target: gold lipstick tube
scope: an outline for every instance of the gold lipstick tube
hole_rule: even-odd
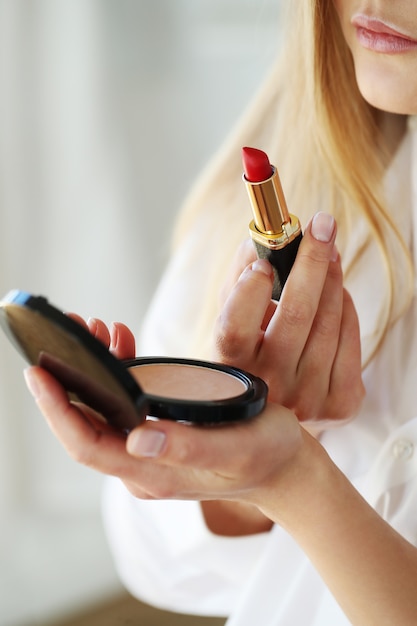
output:
[[[283,288],[295,259],[302,236],[301,226],[297,217],[289,213],[277,170],[274,166],[273,173],[268,179],[260,182],[252,182],[243,177],[247,190],[253,214],[253,219],[249,226],[249,232],[255,246],[258,257],[267,259],[273,267],[274,272],[273,299],[279,300]]]

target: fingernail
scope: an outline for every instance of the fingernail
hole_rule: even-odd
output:
[[[330,258],[331,263],[332,262],[336,262],[337,261],[339,257],[339,253],[338,249],[336,245],[333,246],[332,254]]]
[[[87,325],[91,334],[95,335],[97,331],[97,321],[95,318],[91,317],[89,317],[87,321]]]
[[[144,429],[139,428],[130,434],[127,441],[127,452],[133,456],[144,457],[150,458],[159,456],[165,446],[166,436],[163,432],[157,430],[142,428]]]
[[[34,376],[32,368],[26,368],[23,373],[27,387],[31,394],[36,401],[40,396],[40,391],[38,383],[35,376]]]
[[[334,217],[324,212],[320,212],[313,216],[311,227],[311,232],[314,238],[319,241],[326,243],[330,241],[333,235],[335,226],[335,222]]]
[[[110,348],[111,349],[113,350],[117,348],[119,337],[119,332],[118,327],[116,323],[112,322],[110,328],[110,335],[111,339]]]
[[[267,260],[263,259],[257,259],[252,263],[251,267],[252,271],[263,273],[269,277],[272,275],[272,269],[271,265]]]

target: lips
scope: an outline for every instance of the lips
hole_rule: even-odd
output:
[[[409,51],[417,48],[417,39],[404,32],[393,27],[382,20],[372,17],[358,14],[353,17],[351,23],[355,28],[358,39],[362,46],[373,51],[388,54],[395,54]]]

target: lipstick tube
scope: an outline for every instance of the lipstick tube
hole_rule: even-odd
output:
[[[302,237],[301,225],[297,217],[289,213],[276,166],[270,165],[267,155],[262,151],[251,148],[243,148],[243,159],[245,172],[243,176],[253,213],[253,218],[249,226],[249,232],[254,244],[258,257],[267,259],[273,267],[274,279],[272,298],[278,301],[296,256]]]

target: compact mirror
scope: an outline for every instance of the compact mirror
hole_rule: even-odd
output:
[[[263,380],[237,368],[206,361],[157,357],[146,357],[123,361],[116,358],[82,326],[53,306],[43,296],[33,296],[23,291],[10,291],[0,303],[0,323],[9,338],[29,363],[39,365],[48,371],[61,383],[74,399],[87,405],[114,427],[127,432],[142,422],[146,416],[205,424],[213,424],[247,419],[259,413],[265,406],[268,388]]]

